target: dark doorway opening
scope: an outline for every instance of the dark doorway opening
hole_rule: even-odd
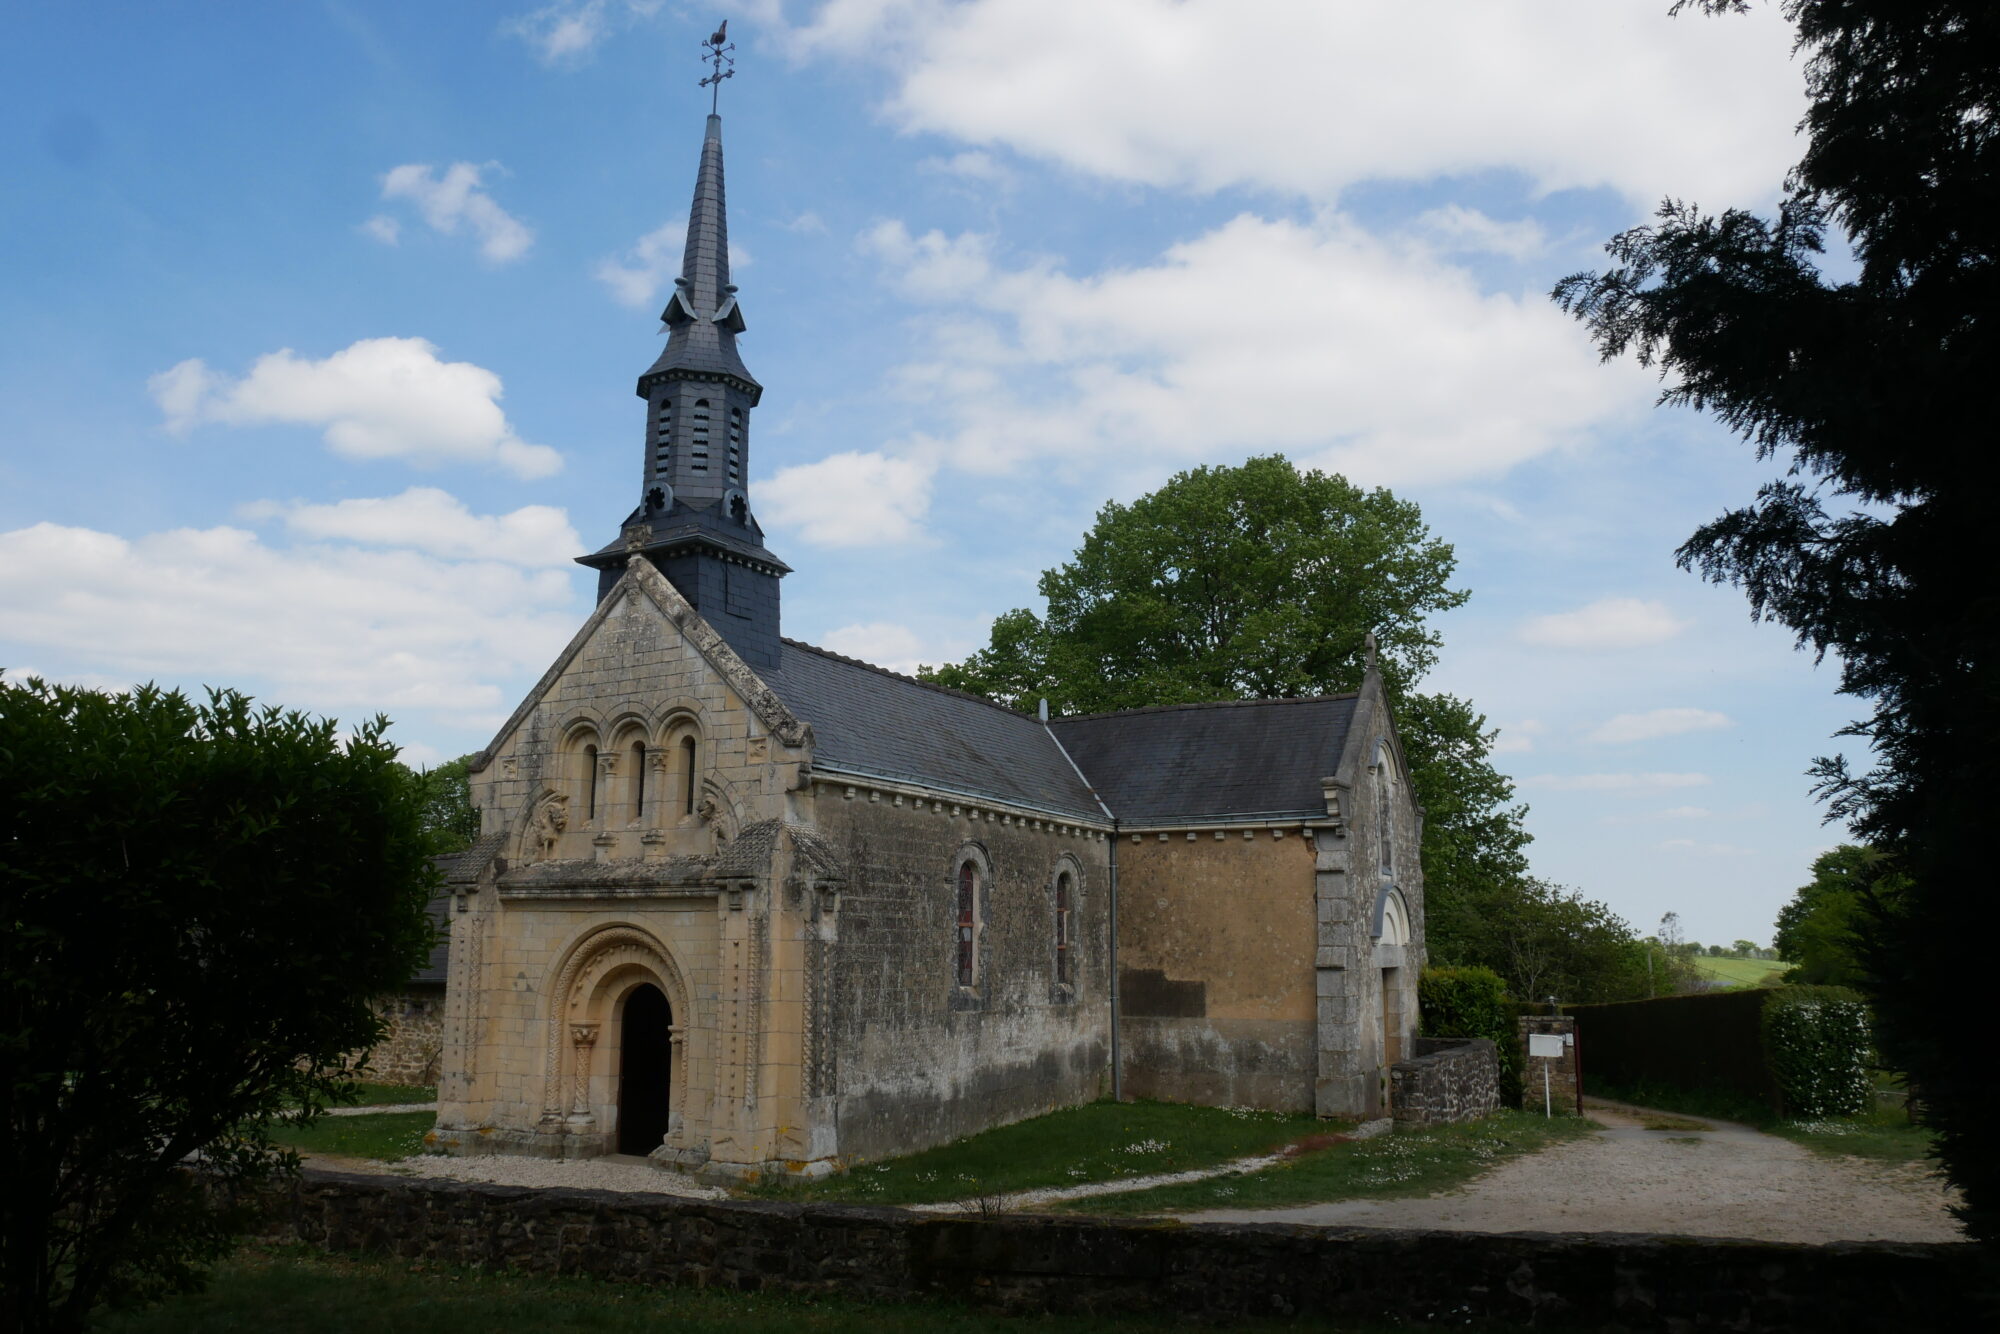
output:
[[[621,1020],[617,1137],[618,1152],[644,1156],[660,1146],[669,1128],[671,1063],[671,1007],[659,987],[643,983],[625,998]]]

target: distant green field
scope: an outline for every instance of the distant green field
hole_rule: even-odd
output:
[[[1703,977],[1721,980],[1729,986],[1753,986],[1772,981],[1790,965],[1778,960],[1750,959],[1710,956],[1698,956],[1693,960],[1697,969]]]

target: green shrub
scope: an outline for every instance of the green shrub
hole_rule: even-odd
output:
[[[1442,1038],[1485,1038],[1495,1042],[1500,1074],[1500,1095],[1504,1105],[1515,1106],[1520,1102],[1522,1054],[1517,1029],[1518,1007],[1507,997],[1505,980],[1490,968],[1476,967],[1438,967],[1425,970],[1419,977],[1419,1003],[1423,1036]]]
[[[1860,995],[1844,987],[1790,986],[1771,992],[1762,1012],[1762,1030],[1770,1070],[1777,1083],[1785,1115],[1800,1119],[1858,1115],[1869,1106],[1872,1093],[1869,1013]]]
[[[1489,1038],[1499,1042],[1511,1036],[1513,1021],[1505,990],[1505,983],[1498,973],[1486,967],[1440,968],[1426,969],[1419,978],[1419,1002],[1425,1036]]]

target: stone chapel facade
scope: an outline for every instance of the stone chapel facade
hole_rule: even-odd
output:
[[[750,418],[763,393],[735,348],[745,323],[728,271],[720,117],[709,116],[666,349],[637,383],[647,408],[639,498],[616,540],[580,560],[600,573],[597,609],[472,766],[483,836],[451,866],[438,1140],[454,1151],[576,1156],[623,1152],[719,1178],[831,1170],[1105,1095],[1116,1069],[1126,1095],[1370,1117],[1385,1113],[1389,1071],[1416,1033],[1415,977],[1424,955],[1419,820],[1379,675],[1353,695],[1171,707],[1043,721],[781,637],[778,583],[789,569],[766,548],[746,490]]]

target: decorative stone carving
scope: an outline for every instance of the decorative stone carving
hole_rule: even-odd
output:
[[[570,1033],[573,1046],[573,1077],[569,1114],[571,1124],[586,1125],[594,1122],[589,1095],[589,1086],[592,1054],[600,1026],[596,1021],[570,1024]]]
[[[550,860],[555,854],[555,850],[568,823],[567,795],[549,790],[538,800],[531,818],[531,833],[537,860]]]

